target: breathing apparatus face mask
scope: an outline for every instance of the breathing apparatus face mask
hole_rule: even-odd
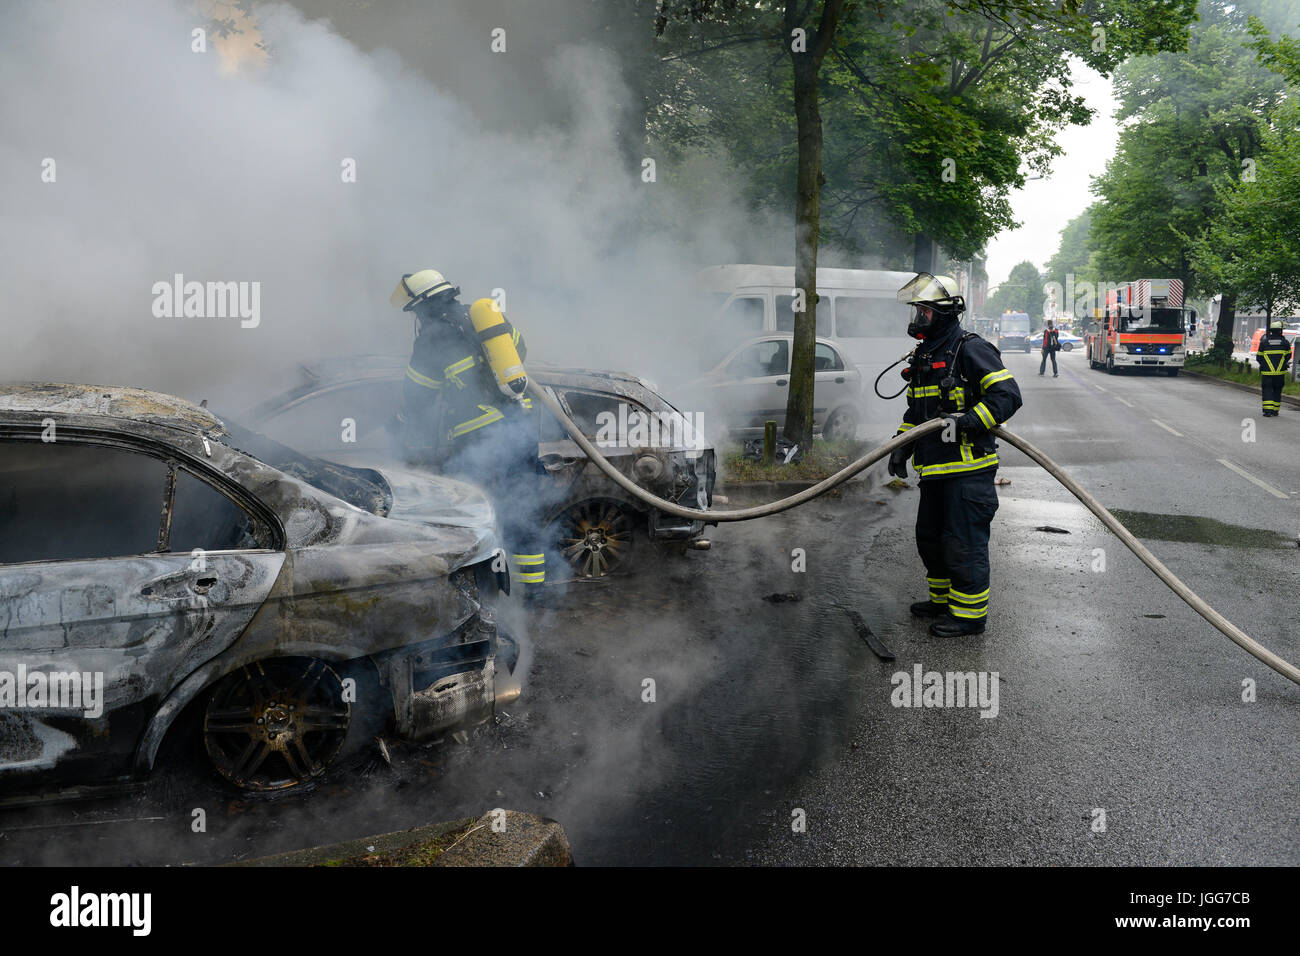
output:
[[[419,300],[411,306],[411,310],[417,317],[422,325],[428,322],[447,320],[452,312],[452,308],[455,304],[459,289],[445,291],[429,298]]]
[[[955,293],[956,283],[948,277],[936,277],[928,273],[920,273],[897,292],[898,301],[909,304],[912,308],[912,316],[906,331],[909,336],[919,339],[931,338],[957,321],[964,310],[964,299]]]

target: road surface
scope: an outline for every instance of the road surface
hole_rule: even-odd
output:
[[[714,528],[714,550],[669,560],[643,550],[640,573],[554,593],[533,618],[534,659],[524,697],[467,740],[417,748],[392,743],[392,767],[375,757],[309,792],[274,800],[238,799],[211,781],[197,760],[164,770],[144,796],[0,815],[0,863],[216,863],[482,813],[497,806],[551,815],[566,826],[578,864],[1300,864],[1300,691],[1230,643],[1173,596],[1080,505],[1016,451],[1006,447],[992,553],[991,628],[984,637],[936,640],[905,609],[923,594],[923,572],[911,538],[917,491],[849,487],[842,495],[763,521]],[[1263,420],[1254,395],[1188,378],[1105,376],[1077,351],[1061,355],[1061,378],[1037,377],[1038,354],[1006,356],[1027,401],[1010,426],[1045,450],[1131,524],[1173,571],[1245,630],[1288,659],[1300,660],[1295,622],[1300,561],[1300,412]],[[917,665],[928,671],[998,675],[997,708],[895,707],[890,699]],[[851,609],[897,657],[881,662],[858,635]]]

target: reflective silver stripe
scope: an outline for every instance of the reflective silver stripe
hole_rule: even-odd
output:
[[[996,426],[996,421],[984,403],[980,402],[974,407],[974,411],[987,428],[991,429]]]
[[[980,386],[981,390],[985,390],[992,385],[1002,381],[1013,379],[1012,373],[1006,369],[1001,369],[989,373],[980,380]]]

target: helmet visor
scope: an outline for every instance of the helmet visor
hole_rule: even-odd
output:
[[[952,299],[956,291],[955,283],[945,277],[937,277],[929,273],[923,272],[918,274],[898,291],[897,298],[899,302],[911,304],[919,301],[938,302]]]

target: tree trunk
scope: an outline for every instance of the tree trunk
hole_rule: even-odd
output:
[[[1222,296],[1217,326],[1213,345],[1211,349],[1211,356],[1221,365],[1226,363],[1234,350],[1235,308],[1235,293],[1225,292]]]
[[[815,379],[815,339],[817,306],[816,279],[820,217],[820,188],[823,135],[819,108],[816,65],[807,54],[794,53],[794,100],[797,123],[798,163],[795,214],[795,286],[803,292],[805,310],[794,315],[790,384],[783,434],[789,441],[806,447],[812,441]]]
[[[935,251],[933,239],[927,235],[917,234],[914,238],[913,271],[932,273],[934,265]]]

